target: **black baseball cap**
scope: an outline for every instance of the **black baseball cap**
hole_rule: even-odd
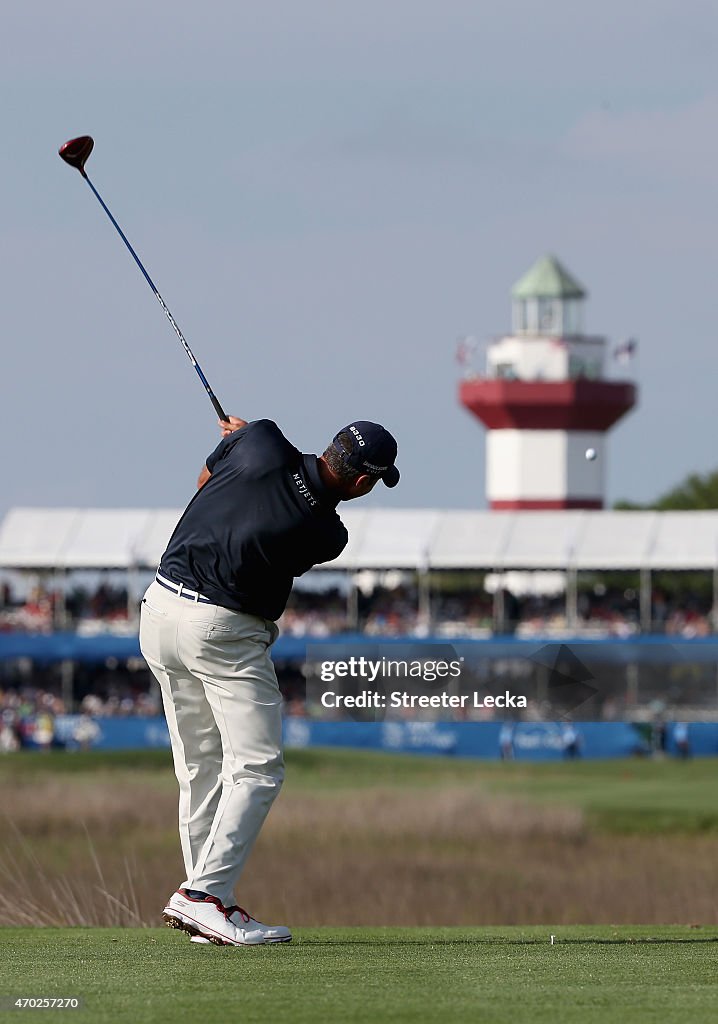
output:
[[[400,474],[394,463],[397,455],[397,441],[382,425],[369,421],[355,421],[337,433],[333,440],[333,445],[342,458],[345,464],[358,471],[379,476],[388,487],[394,487],[399,482]],[[347,452],[339,439],[342,434],[348,436],[351,441],[351,449]]]

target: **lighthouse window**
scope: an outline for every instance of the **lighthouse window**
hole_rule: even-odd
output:
[[[561,330],[559,304],[553,299],[539,299],[539,319],[540,329],[544,331]]]
[[[495,373],[497,378],[506,379],[515,379],[517,376],[514,363],[497,363],[495,367]]]
[[[527,303],[525,300],[515,301],[513,307],[513,321],[515,330],[523,332],[529,329]]]
[[[586,368],[583,360],[572,355],[569,360],[569,379],[575,379],[581,377],[586,376]]]

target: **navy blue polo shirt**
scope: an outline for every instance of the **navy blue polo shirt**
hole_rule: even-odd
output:
[[[275,423],[265,419],[252,422],[224,438],[206,461],[211,476],[190,502],[173,533],[160,564],[160,574],[208,597],[215,604],[275,621],[284,610],[294,579],[316,564],[335,559],[347,544],[348,534],[335,509],[337,503],[321,480],[315,455],[302,454],[285,438]]]

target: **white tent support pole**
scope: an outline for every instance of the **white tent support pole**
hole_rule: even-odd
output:
[[[652,575],[650,567],[642,567],[640,571],[640,593],[639,602],[640,628],[642,633],[650,633],[652,625],[651,617],[652,613]]]
[[[499,634],[503,632],[505,627],[504,618],[504,603],[503,584],[499,582],[494,593],[493,600],[493,630],[494,634]]]
[[[576,630],[578,617],[577,582],[578,573],[575,566],[570,566],[567,572],[566,583],[566,618],[568,629]]]
[[[56,618],[57,624],[62,631],[68,628],[67,599],[66,589],[69,575],[68,570],[58,570],[55,575],[55,579],[57,583],[56,590],[57,597],[56,610]]]
[[[358,631],[359,627],[359,613],[358,588],[355,579],[355,574],[351,571],[348,575],[347,604],[347,623],[350,630],[354,631]]]
[[[66,713],[72,714],[74,710],[74,662],[69,659],[64,659],[61,663],[61,694]]]
[[[126,573],[127,607],[127,612],[128,622],[134,626],[138,626],[139,622],[139,574],[138,567],[135,563],[128,565]]]
[[[637,707],[639,698],[639,670],[636,661],[631,661],[626,667],[626,704],[628,708],[633,708]]]
[[[428,565],[418,570],[418,619],[419,623],[430,631],[432,620],[431,593],[431,574]]]

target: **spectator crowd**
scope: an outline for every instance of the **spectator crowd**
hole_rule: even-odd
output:
[[[95,735],[91,723],[94,718],[117,717],[153,717],[161,714],[161,702],[150,692],[130,692],[128,688],[122,696],[117,691],[104,697],[94,694],[86,694],[75,709],[68,709],[65,702],[56,690],[50,690],[34,685],[0,689],[0,754],[25,749],[58,749],[66,745],[60,740],[56,724],[58,718],[72,711],[82,717],[72,732],[76,745],[82,746],[84,741],[90,742]]]
[[[480,585],[454,587],[450,590],[433,587],[428,600],[422,601],[417,582],[407,574],[408,580],[390,587],[377,585],[367,595],[358,589],[347,593],[335,587],[319,591],[296,589],[279,624],[282,633],[293,636],[324,637],[349,632],[360,632],[370,636],[405,636],[481,637],[504,632],[526,637],[584,634],[593,637],[626,637],[640,633],[639,600],[636,588],[596,583],[578,593],[575,623],[568,620],[565,594],[517,596],[505,590],[500,603]],[[77,584],[64,593],[58,589],[36,585],[22,598],[16,597],[7,582],[0,591],[0,632],[49,633],[62,627],[86,634],[105,632],[132,634],[137,628],[137,603],[129,599],[127,588],[104,581],[93,588]],[[655,586],[651,596],[651,633],[691,638],[711,635],[718,625],[710,594],[678,589],[670,592]]]
[[[358,632],[368,638],[395,636],[419,637],[436,636],[447,641],[509,633],[518,637],[563,638],[574,634],[592,638],[630,637],[640,632],[639,593],[624,581],[596,580],[578,591],[573,623],[569,621],[565,594],[517,595],[505,590],[498,596],[487,591],[482,580],[455,573],[450,580],[430,580],[431,589],[421,589],[421,581],[412,575],[395,573],[390,584],[379,574],[366,589],[335,586],[321,590],[295,589],[279,625],[282,634],[310,639]],[[112,657],[99,664],[73,664],[71,686],[64,684],[60,664],[40,665],[18,658],[0,662],[0,752],[30,747],[50,750],[61,745],[56,721],[69,713],[82,716],[76,737],[77,745],[92,741],[93,722],[100,717],[154,716],[162,713],[159,692],[141,658],[130,658],[121,663]],[[37,583],[19,597],[7,582],[0,584],[0,632],[49,633],[62,628],[82,633],[136,632],[136,611],[125,587],[104,577],[94,586],[76,584],[63,591]],[[652,632],[670,637],[699,638],[718,631],[710,586],[665,588],[656,584],[651,595]],[[299,663],[277,664],[287,715],[305,715],[305,676]],[[676,680],[666,675],[666,693],[673,688],[684,702],[695,696],[697,706],[702,699],[703,678]],[[611,697],[600,710],[603,717],[622,717],[623,708],[611,709]],[[502,669],[499,664],[491,669],[493,676]]]

